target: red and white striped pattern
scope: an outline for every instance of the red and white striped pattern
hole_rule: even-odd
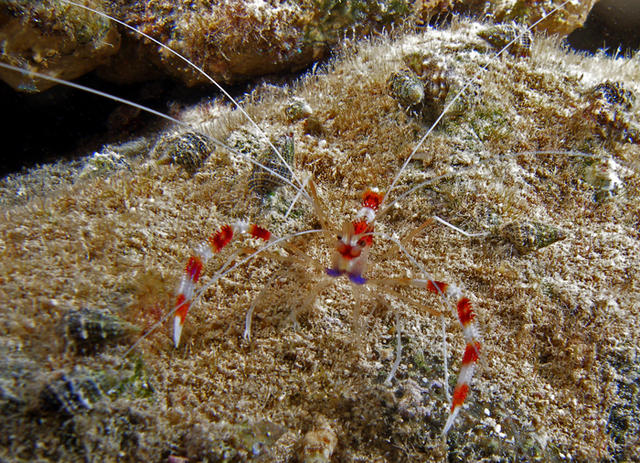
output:
[[[466,345],[462,360],[461,368],[453,394],[451,404],[450,413],[444,428],[443,434],[447,434],[459,412],[469,392],[471,382],[478,359],[481,346],[479,339],[476,323],[474,322],[475,314],[472,308],[470,300],[466,297],[462,297],[458,288],[452,286],[447,289],[447,295],[457,298],[457,308],[458,318],[463,330],[463,333]]]
[[[375,189],[368,189],[363,193],[362,202],[362,207],[356,216],[359,218],[364,218],[366,223],[371,223],[375,219],[376,213],[378,209],[382,202],[383,198],[382,194]]]
[[[442,433],[446,435],[453,423],[470,390],[470,386],[473,375],[479,356],[481,345],[479,338],[477,326],[474,321],[475,315],[469,299],[462,296],[461,290],[455,286],[440,281],[422,280],[414,280],[415,286],[423,286],[431,292],[442,295],[457,301],[457,311],[458,319],[461,325],[466,345],[462,360],[461,368],[453,394],[449,416]]]
[[[233,237],[248,233],[253,237],[268,241],[273,238],[271,233],[267,230],[254,224],[249,224],[243,221],[239,221],[232,225],[225,225],[218,231],[211,236],[208,241],[197,247],[195,251],[195,255],[191,256],[185,268],[178,291],[174,321],[174,327],[173,336],[175,347],[179,346],[183,326],[194,295],[197,283],[201,275],[204,266],[213,255],[219,252],[232,241]]]

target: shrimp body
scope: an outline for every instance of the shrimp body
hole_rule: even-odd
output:
[[[363,194],[362,207],[358,214],[358,219],[352,222],[347,222],[343,225],[342,233],[337,236],[336,248],[333,253],[332,266],[326,269],[326,273],[330,276],[336,277],[346,274],[351,281],[356,284],[364,284],[367,280],[362,276],[366,268],[370,249],[373,243],[372,231],[375,214],[382,201],[382,195],[372,190],[368,190]]]

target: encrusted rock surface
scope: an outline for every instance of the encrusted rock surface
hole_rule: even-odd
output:
[[[0,7],[0,41],[2,45],[1,61],[26,69],[48,73],[61,79],[72,80],[107,62],[107,58],[117,53],[120,46],[121,37],[114,23],[99,16],[53,0],[42,0],[35,2],[1,2]],[[4,69],[0,69],[0,78],[17,90],[28,92],[38,92],[51,88],[55,83]]]
[[[538,2],[534,5],[522,0],[483,2],[388,0],[370,2],[260,1],[233,0],[225,2],[176,2],[165,0],[150,2],[109,2],[102,0],[89,0],[87,6],[104,11],[171,47],[192,61],[217,80],[224,83],[236,82],[263,75],[300,70],[323,57],[340,42],[345,33],[363,36],[404,23],[422,25],[435,18],[448,18],[452,13],[491,18],[495,21],[531,24],[553,7],[553,2]],[[212,83],[177,57],[137,34],[100,16],[57,0],[40,0],[36,2],[0,3],[0,36],[4,44],[2,61],[69,80],[96,69],[102,77],[114,82],[129,83],[169,76],[189,86]],[[593,1],[569,2],[561,12],[542,22],[535,30],[564,36],[582,24]],[[15,89],[33,92],[44,90],[55,84],[1,69],[0,77]]]
[[[597,116],[604,111],[637,125],[638,61],[574,54],[559,46],[558,40],[535,35],[529,56],[495,56],[496,50],[477,34],[488,24],[455,20],[449,28],[348,43],[343,56],[289,87],[260,86],[242,102],[269,139],[293,132],[295,151],[292,179],[312,179],[318,199],[314,204],[285,185],[260,202],[249,194],[253,164],[218,147],[193,165],[194,171],[150,157],[146,141],[123,167],[73,177],[49,168],[3,182],[0,229],[1,337],[0,402],[11,411],[0,415],[0,458],[9,461],[179,461],[292,461],[296,456],[323,461],[509,461],[634,461],[640,458],[637,447],[639,298],[640,145],[607,129],[610,119]],[[465,345],[457,319],[438,297],[416,288],[365,287],[357,294],[347,280],[321,287],[332,251],[324,233],[291,238],[287,247],[276,246],[218,279],[190,308],[180,349],[174,349],[169,327],[158,322],[173,308],[176,289],[193,250],[223,224],[247,218],[279,236],[320,227],[317,211],[326,215],[331,238],[358,211],[360,194],[369,186],[385,191],[428,128],[422,120],[405,111],[389,93],[389,77],[407,67],[407,58],[418,54],[444,61],[449,85],[445,105],[469,82],[468,89],[421,146],[389,195],[389,201],[427,181],[377,220],[367,279],[423,277],[421,269],[383,237],[406,237],[405,250],[435,278],[459,286],[474,304],[482,337],[481,357],[467,402],[444,443],[441,434],[450,407],[444,388],[452,389]],[[107,343],[97,353],[66,348],[59,327],[70,307],[103,307],[144,331],[159,326],[125,358],[126,342]],[[252,127],[228,103],[207,100],[176,115],[199,132],[227,143]],[[511,224],[542,223],[567,235],[557,242],[527,234],[547,246],[514,253],[514,243],[484,236]],[[249,239],[236,242],[208,262],[201,282],[211,281],[218,270],[237,264],[261,244]],[[291,119],[284,110],[295,97],[308,103],[313,116]],[[451,385],[445,383],[441,319],[431,314],[444,314]],[[402,357],[391,386],[383,384],[394,362],[399,329]],[[486,233],[470,238],[429,220],[435,215],[466,231]],[[250,343],[243,336],[248,310],[253,314]],[[175,134],[175,128],[150,136],[157,140]],[[310,117],[323,129],[308,133]]]

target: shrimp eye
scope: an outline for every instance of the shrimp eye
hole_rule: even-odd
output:
[[[342,235],[338,234],[337,237],[337,239],[341,241],[342,239]]]
[[[360,239],[360,241],[359,239],[357,243],[358,245],[358,246],[362,247],[366,246],[364,245],[366,244],[364,239]]]

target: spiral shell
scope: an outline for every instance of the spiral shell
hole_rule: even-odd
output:
[[[89,374],[79,371],[72,372],[63,374],[49,382],[45,385],[40,394],[40,399],[43,410],[52,411],[69,415],[74,415],[92,409],[93,405],[104,396],[103,390],[98,382]]]
[[[290,122],[293,122],[305,119],[310,116],[313,112],[311,106],[304,99],[300,98],[293,98],[287,105],[285,108],[285,114]]]
[[[414,109],[423,103],[425,98],[425,90],[423,81],[413,72],[409,70],[402,70],[391,75],[388,81],[390,93],[398,102],[402,106],[406,108]]]
[[[531,32],[527,29],[521,26],[514,24],[499,24],[487,28],[479,32],[478,35],[485,40],[496,49],[500,50],[513,41],[509,46],[508,51],[513,56],[525,57],[530,56],[533,39]]]
[[[102,348],[107,344],[115,342],[119,340],[135,329],[128,323],[123,321],[117,317],[107,314],[100,310],[92,308],[83,308],[83,309],[71,311],[65,314],[62,319],[62,326],[67,342],[79,352],[86,354],[95,352]]]
[[[420,55],[415,53],[404,58],[409,68],[392,74],[388,80],[390,94],[406,109],[411,113],[419,114],[424,123],[429,124],[434,122],[444,109],[446,98],[450,89],[450,84],[446,69],[441,62],[424,58]]]
[[[567,237],[566,232],[554,226],[538,222],[521,221],[523,222],[512,222],[501,227],[498,233],[501,237],[513,245],[520,254],[525,254],[548,246]]]
[[[180,165],[191,175],[195,174],[203,165],[211,152],[211,148],[207,139],[203,136],[197,133],[191,132],[186,132],[161,140],[154,150],[159,154],[160,161],[168,161]]]
[[[261,164],[284,178],[279,177],[257,165],[254,165],[249,180],[249,190],[260,197],[263,198],[271,193],[279,186],[284,184],[283,178],[289,180],[291,177],[291,172],[272,148],[268,147],[260,153],[252,153],[253,157]],[[290,166],[294,163],[295,148],[293,134],[288,134],[280,137],[273,143],[285,162]]]

